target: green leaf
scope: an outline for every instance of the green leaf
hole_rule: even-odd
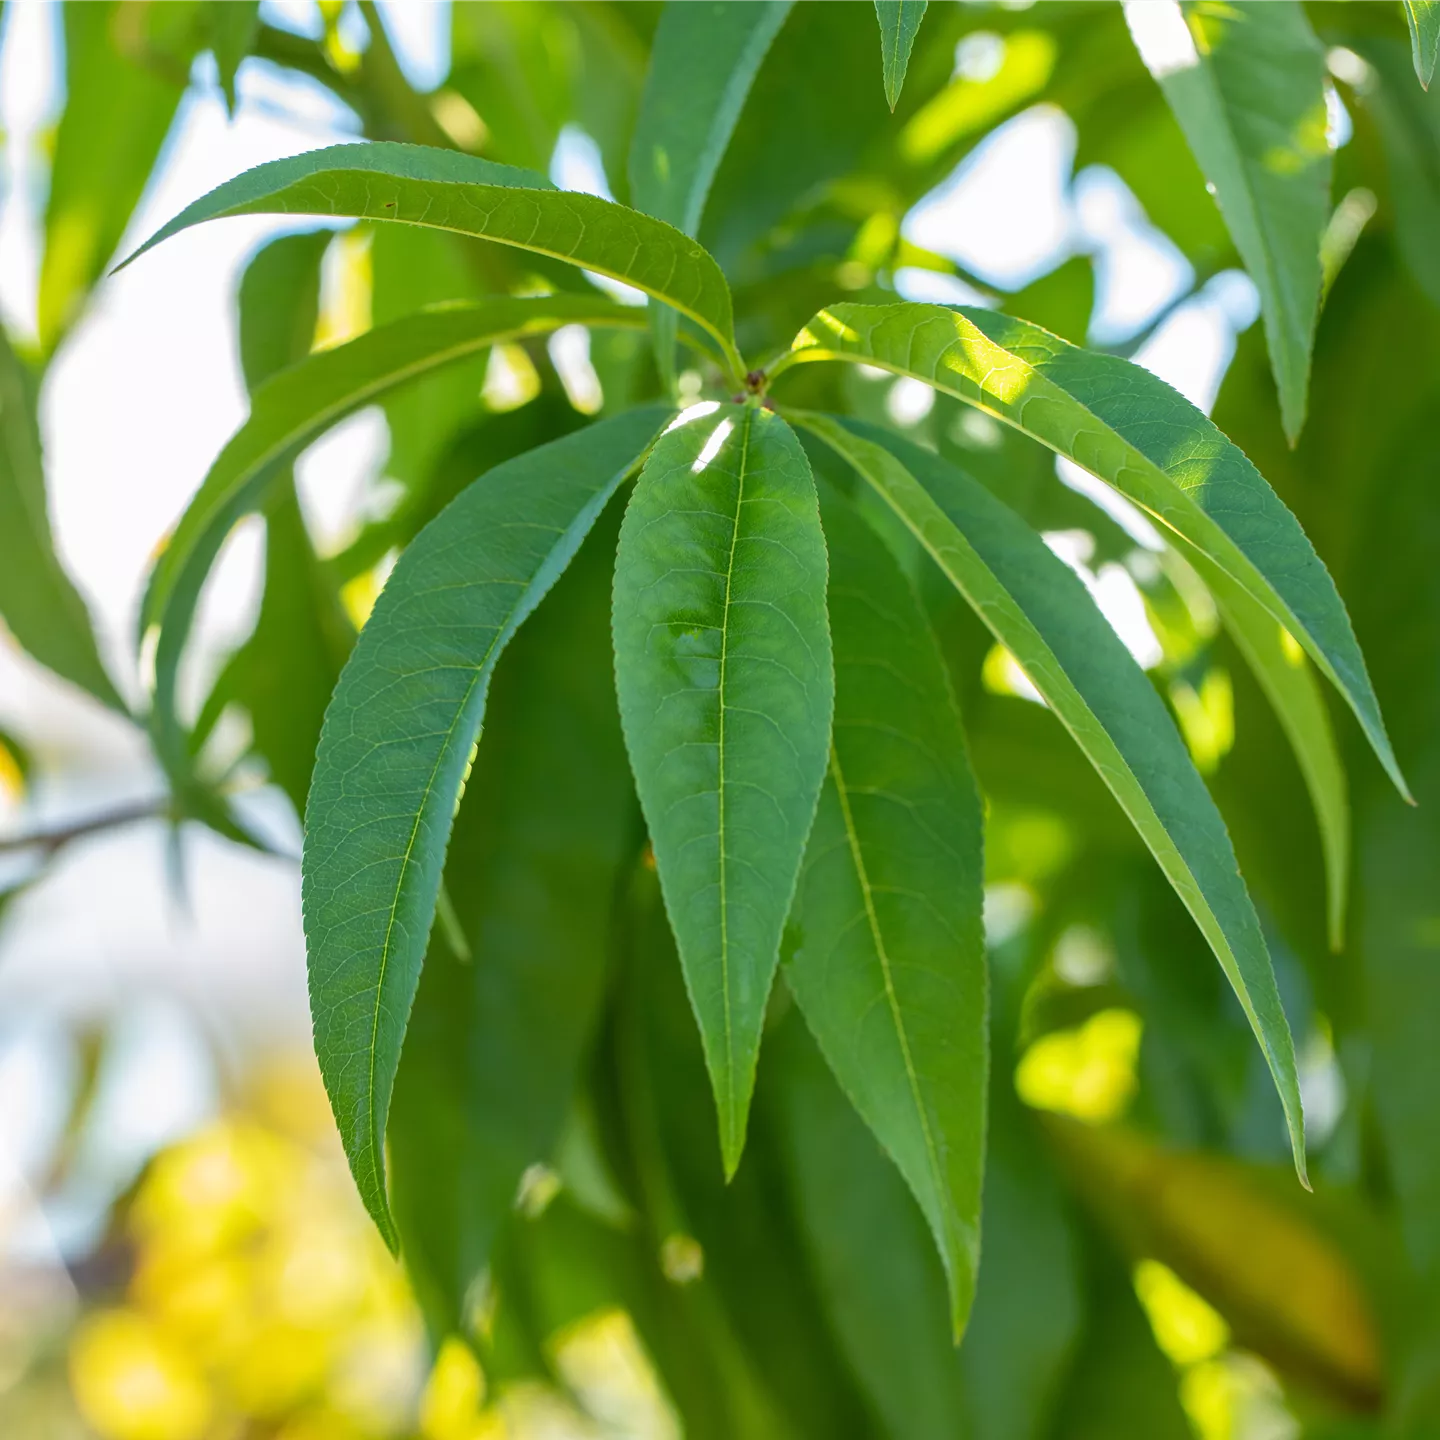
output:
[[[1321,691],[1301,649],[1261,605],[1217,566],[1192,551],[1188,554],[1213,594],[1225,624],[1268,698],[1294,751],[1313,804],[1320,831],[1326,876],[1328,938],[1332,949],[1339,951],[1344,943],[1350,860],[1350,815],[1346,775]]]
[[[981,807],[942,657],[912,589],[884,544],[841,499],[827,500],[822,510],[831,563],[829,607],[835,658],[835,714],[830,764],[787,933],[786,979],[838,1080],[914,1191],[943,1259],[949,1283],[951,1325],[958,1340],[968,1316],[978,1259],[988,1065]]]
[[[882,62],[886,97],[891,111],[895,109],[901,94],[915,37],[927,7],[927,0],[874,0],[881,36]]]
[[[718,265],[699,244],[666,224],[595,196],[557,190],[540,174],[431,147],[381,142],[331,147],[259,166],[209,192],[164,226],[125,261],[127,265],[166,238],[203,221],[238,215],[267,213],[357,217],[419,225],[490,240],[565,261],[634,286],[676,308],[708,332],[737,376],[744,370],[734,345],[731,294]]]
[[[1304,1132],[1293,1044],[1263,937],[1221,817],[1198,774],[1164,705],[1075,576],[1027,525],[963,472],[880,429],[808,414],[802,423],[839,452],[894,511],[1018,663],[1111,789],[1207,939],[1251,1022],[1284,1105],[1297,1170],[1304,1179]]]
[[[1311,354],[1321,292],[1320,241],[1328,221],[1332,160],[1326,133],[1325,54],[1298,0],[1272,0],[1260,5],[1236,5],[1217,0],[1184,0],[1181,7],[1192,48],[1190,57],[1155,53],[1138,32],[1142,57],[1159,83],[1210,186],[1241,257],[1260,292],[1262,314],[1286,432],[1293,446],[1305,422]]]
[[[825,606],[826,556],[813,480],[800,443],[781,418],[755,405],[693,407],[655,447],[636,486],[621,534],[615,582],[614,625],[618,688],[623,726],[714,1089],[725,1169],[732,1175],[741,1156],[764,1014],[781,940],[828,758],[834,679]]]
[[[347,664],[327,713],[307,808],[302,890],[316,1049],[347,1154],[364,1202],[391,1246],[397,1240],[385,1192],[383,1138],[395,1070],[434,915],[446,842],[483,715],[490,675],[503,647],[568,564],[591,526],[663,420],[662,411],[634,411],[523,455],[483,476],[429,525],[402,555]]]
[[[44,353],[54,352],[118,245],[153,168],[185,87],[193,46],[182,33],[191,24],[190,5],[132,7],[120,0],[63,7],[66,103],[55,136],[39,288],[39,336]]]
[[[496,299],[474,305],[434,308],[369,332],[348,344],[313,355],[257,387],[249,418],[226,445],[182,517],[153,570],[141,613],[141,633],[160,627],[155,659],[154,707],[160,724],[173,710],[176,673],[203,582],[228,533],[243,515],[260,507],[275,476],[311,442],[344,417],[409,382],[467,358],[496,342],[548,332],[568,323],[641,326],[644,315],[595,297],[550,296],[526,299]]]
[[[395,1210],[406,1261],[435,1334],[463,1328],[466,1293],[489,1261],[496,1231],[511,1209],[523,1169],[534,1162],[551,1161],[601,999],[619,866],[634,846],[639,825],[616,710],[608,625],[608,599],[619,516],[613,505],[559,582],[509,648],[496,671],[480,748],[460,806],[446,861],[447,885],[467,954],[458,956],[439,929],[433,937],[405,1038],[388,1130]]]
[[[963,1376],[948,1325],[951,1306],[924,1219],[904,1185],[837,1086],[809,1037],[791,1022],[776,1036],[777,1108],[785,1136],[783,1151],[802,1240],[839,1341],[890,1440],[947,1440],[970,1433]]]
[[[237,105],[236,78],[240,65],[249,54],[259,29],[260,17],[260,0],[210,0],[207,6],[211,43],[216,62],[221,89],[225,96],[229,114],[234,117]]]
[[[652,46],[648,74],[631,145],[629,168],[631,199],[635,208],[669,223],[691,237],[697,234],[709,189],[758,68],[791,7],[790,0],[773,0],[739,5],[719,0],[673,0],[664,7]],[[663,377],[672,370],[677,318],[673,310],[657,307],[650,318]]]
[[[1104,480],[1221,567],[1295,637],[1350,704],[1375,752],[1402,795],[1408,797],[1351,624],[1333,582],[1300,526],[1248,459],[1208,419],[1161,380],[1123,359],[1079,349],[1023,321],[978,308],[906,304],[875,306],[844,303],[819,313],[772,371],[772,376],[797,360],[845,359],[920,378],[1029,434]]]
[[[35,381],[0,327],[0,615],[20,646],[51,670],[121,713],[126,709],[102,663],[86,606],[55,553],[49,522],[41,441],[36,415]]]
[[[1402,0],[1411,35],[1412,55],[1415,72],[1423,88],[1428,89],[1433,79],[1440,50],[1440,0]]]

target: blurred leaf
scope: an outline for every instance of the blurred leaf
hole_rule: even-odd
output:
[[[1022,668],[1105,780],[1200,927],[1246,1011],[1284,1105],[1297,1172],[1305,1178],[1304,1132],[1293,1045],[1263,937],[1221,819],[1158,696],[1074,575],[1022,521],[964,473],[878,428],[807,415],[803,423],[841,453],[899,516]]]
[[[1019,428],[1099,476],[1219,564],[1296,637],[1345,697],[1399,791],[1407,795],[1348,616],[1328,573],[1296,520],[1241,451],[1172,388],[1126,360],[1078,349],[1023,322],[976,308],[908,304],[873,306],[846,303],[820,312],[792,344],[793,359],[848,359],[917,377]]]
[[[742,1152],[763,1020],[785,922],[826,768],[833,703],[830,637],[825,608],[826,554],[813,480],[803,450],[784,420],[754,405],[710,407],[669,430],[652,452],[630,502],[617,556],[614,610],[615,654],[622,721],[714,1088],[725,1171],[733,1175]]]
[[[157,158],[188,79],[190,58],[199,39],[194,0],[162,5],[131,5],[119,0],[95,0],[63,7],[66,103],[57,129],[45,223],[45,245],[39,284],[39,335],[44,353],[54,352],[117,248]]]
[[[1074,256],[1021,290],[1007,301],[1008,308],[1031,323],[1048,330],[1075,345],[1084,345],[1095,301],[1095,264],[1088,255]]]
[[[894,110],[901,94],[914,41],[927,7],[927,0],[874,0],[881,34],[882,63],[885,93],[890,109]]]
[[[1193,50],[1193,59],[1150,52],[1145,30],[1137,32],[1137,42],[1207,178],[1241,256],[1260,293],[1262,313],[1286,431],[1293,445],[1305,421],[1310,361],[1321,287],[1320,241],[1329,217],[1331,154],[1326,132],[1325,57],[1298,0],[1274,0],[1262,5],[1238,6],[1214,0],[1185,0],[1181,8]]]
[[[335,146],[256,167],[210,192],[163,227],[125,261],[126,265],[167,238],[198,223],[227,216],[262,213],[344,216],[417,224],[491,240],[566,261],[632,285],[672,305],[707,331],[737,375],[741,368],[734,346],[730,293],[724,276],[708,253],[669,226],[595,196],[557,191],[543,175],[429,147],[375,143]]]
[[[259,29],[260,0],[208,0],[207,11],[211,42],[216,61],[221,88],[225,96],[230,115],[233,119],[237,108],[236,77],[241,63],[249,54]]]
[[[1410,28],[1413,64],[1417,76],[1423,88],[1428,89],[1433,79],[1440,47],[1440,0],[1403,0],[1407,20]]]
[[[968,1316],[977,1269],[988,1062],[982,896],[982,818],[960,719],[937,647],[910,586],[883,545],[839,497],[821,506],[831,567],[829,600],[836,673],[835,719],[829,767],[787,931],[787,981],[840,1084],[911,1186],[944,1261],[950,1292],[950,1320],[957,1340]]]
[[[771,0],[741,5],[707,0],[673,0],[665,8],[653,42],[648,73],[629,157],[630,194],[635,208],[671,224],[689,236],[697,234],[709,189],[759,66],[790,9],[789,0]],[[670,389],[677,318],[673,310],[655,306],[650,319],[662,375]]]
[[[87,608],[55,553],[47,508],[46,486],[36,408],[36,381],[0,328],[0,614],[16,641],[38,661],[122,714],[126,708],[102,664]]]
[[[596,298],[552,296],[532,299],[495,299],[472,306],[437,308],[370,332],[347,344],[311,356],[257,387],[249,418],[227,443],[181,518],[152,571],[141,611],[141,634],[156,626],[161,630],[155,656],[154,708],[159,725],[173,724],[177,672],[202,586],[227,536],[242,516],[260,507],[273,480],[310,443],[341,419],[404,384],[482,351],[496,341],[551,331],[565,323],[640,325],[644,320],[636,312]]]
[[[837,1086],[808,1035],[790,1023],[775,1041],[779,1070],[778,1109],[784,1125],[786,1158],[803,1240],[839,1340],[869,1400],[893,1440],[946,1440],[969,1431],[964,1381],[952,1336],[951,1305],[925,1221],[902,1180]]]
[[[486,474],[429,525],[402,555],[349,660],[327,714],[306,814],[303,894],[316,1048],[361,1197],[392,1248],[396,1238],[384,1187],[383,1142],[392,1084],[432,922],[450,826],[479,732],[492,670],[506,643],[563,571],[604,506],[664,419],[661,411],[635,411],[533,451]]]
[[[1288,1373],[1347,1405],[1365,1409],[1374,1405],[1380,1385],[1380,1359],[1367,1300],[1347,1259],[1324,1234],[1274,1198],[1235,1162],[1218,1156],[1164,1151],[1124,1129],[1095,1129],[1054,1115],[1044,1121],[1065,1167],[1101,1224],[1115,1234],[1131,1256],[1159,1259],[1214,1306],[1234,1329],[1236,1341]]]
[[[400,1059],[388,1132],[396,1217],[406,1257],[434,1333],[466,1329],[465,1295],[489,1262],[491,1245],[527,1165],[552,1159],[600,1001],[620,862],[639,834],[617,715],[605,619],[619,512],[606,516],[502,659],[487,707],[484,736],[458,812],[446,862],[447,887],[468,954],[456,955],[441,929],[431,942]]]

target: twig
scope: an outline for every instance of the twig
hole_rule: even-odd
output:
[[[36,831],[0,840],[0,855],[19,853],[30,850],[39,850],[49,857],[73,841],[87,836],[141,821],[163,817],[170,813],[169,797],[121,807],[53,830]]]

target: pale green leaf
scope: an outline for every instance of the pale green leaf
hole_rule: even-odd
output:
[[[895,109],[901,94],[915,37],[927,7],[927,0],[874,0],[881,36],[883,76],[886,97],[891,110]]]
[[[653,449],[628,507],[617,559],[614,618],[617,683],[623,727],[714,1090],[725,1169],[732,1174],[742,1152],[763,1019],[786,919],[826,767],[833,705],[833,673],[825,603],[826,555],[813,479],[800,443],[782,419],[756,405],[694,406]]]
[[[123,712],[125,708],[101,660],[86,606],[55,553],[49,519],[41,442],[35,408],[35,382],[0,327],[0,616],[20,646],[57,674],[85,690],[105,704]]]
[[[634,411],[539,448],[484,474],[406,548],[355,647],[327,712],[307,808],[302,890],[315,1046],[348,1158],[365,1204],[390,1244],[396,1241],[385,1189],[383,1143],[392,1085],[435,910],[446,844],[483,715],[490,675],[505,644],[566,567],[596,518],[663,421],[662,411]]]
[[[1143,58],[1161,87],[1210,186],[1241,257],[1259,291],[1267,341],[1287,435],[1293,444],[1304,424],[1312,346],[1321,293],[1320,241],[1328,221],[1332,163],[1327,131],[1325,54],[1298,0],[1238,5],[1220,0],[1182,0],[1179,14],[1170,1],[1129,0],[1127,12]],[[1177,33],[1175,46],[1158,49],[1147,38],[1168,6]],[[1179,51],[1187,25],[1190,53]]]
[[[1402,0],[1410,30],[1414,68],[1422,86],[1427,89],[1433,79],[1440,50],[1440,0]]]
[[[596,196],[557,190],[540,174],[432,147],[383,142],[336,146],[261,165],[216,188],[168,222],[125,261],[127,265],[165,239],[198,223],[228,216],[265,213],[352,217],[419,225],[486,239],[562,260],[631,285],[672,306],[708,332],[737,376],[742,367],[734,345],[731,296],[723,273],[703,247],[668,224]]]
[[[981,808],[944,662],[912,588],[885,546],[843,500],[827,497],[822,510],[831,566],[829,609],[835,661],[835,710],[831,760],[787,933],[786,979],[840,1084],[902,1172],[930,1226],[949,1280],[951,1324],[957,1339],[968,1317],[978,1261],[988,1062]]]
[[[1023,521],[978,484],[939,458],[872,426],[807,415],[803,423],[839,452],[888,505],[1016,660],[1110,788],[1204,934],[1243,1006],[1274,1077],[1284,1107],[1297,1169],[1304,1176],[1304,1132],[1293,1044],[1263,936],[1224,824],[1159,696],[1073,574]]]
[[[1248,459],[1195,407],[1151,373],[1118,357],[1083,351],[1022,320],[979,308],[910,304],[871,306],[844,302],[819,313],[772,371],[772,377],[794,361],[840,359],[873,365],[924,380],[1027,433],[1105,481],[1218,564],[1292,634],[1346,698],[1382,764],[1402,794],[1408,796],[1348,614],[1327,571],[1297,521]]]
[[[1344,940],[1350,861],[1350,814],[1346,774],[1320,688],[1301,649],[1264,608],[1213,562],[1187,549],[1188,556],[1210,588],[1227,629],[1247,661],[1275,711],[1294,752],[1315,809],[1321,839],[1326,878],[1328,936],[1332,949],[1340,951]]]
[[[142,632],[160,627],[155,656],[154,704],[159,724],[173,708],[175,677],[203,582],[227,535],[241,516],[259,508],[272,481],[310,443],[342,418],[415,380],[472,356],[495,343],[548,332],[568,323],[643,327],[643,314],[596,297],[560,296],[498,300],[430,309],[369,332],[348,344],[315,354],[256,387],[249,418],[226,445],[179,522],[152,573],[141,614]]]

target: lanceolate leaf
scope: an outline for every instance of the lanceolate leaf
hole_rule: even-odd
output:
[[[1284,1104],[1297,1170],[1304,1177],[1304,1133],[1293,1045],[1263,937],[1221,818],[1156,692],[1075,577],[1024,522],[963,472],[881,429],[809,415],[804,423],[848,460],[889,506],[1017,661],[1111,789],[1205,935],[1250,1020]]]
[[[759,65],[789,11],[791,0],[765,0],[740,5],[720,0],[672,0],[664,9],[652,44],[648,75],[629,155],[630,196],[635,208],[665,221],[692,237],[697,233],[709,189]],[[661,369],[672,369],[677,317],[668,307],[656,307],[651,318]]]
[[[835,720],[830,762],[787,935],[787,981],[839,1082],[910,1184],[931,1229],[949,1278],[951,1323],[957,1339],[968,1315],[977,1266],[988,1069],[985,953],[982,923],[982,814],[959,716],[936,642],[911,587],[882,542],[838,496],[822,508],[831,564],[829,607],[836,668]]]
[[[236,77],[240,65],[249,53],[260,24],[259,0],[208,0],[207,17],[221,88],[226,98],[227,108],[233,118],[236,108]]]
[[[125,708],[102,664],[86,607],[55,554],[49,522],[41,444],[35,409],[34,381],[0,328],[0,615],[19,644],[41,663],[118,711]]]
[[[156,564],[141,612],[141,629],[161,628],[155,663],[155,709],[162,716],[172,705],[176,672],[202,584],[227,534],[242,515],[259,507],[274,476],[331,425],[409,382],[471,356],[496,342],[551,331],[566,323],[642,326],[644,315],[597,298],[558,295],[531,299],[496,299],[473,305],[438,307],[376,329],[343,346],[311,356],[256,388],[250,416],[219,455]]]
[[[1326,873],[1328,934],[1331,947],[1338,951],[1343,946],[1350,862],[1350,813],[1345,772],[1324,700],[1305,656],[1262,606],[1217,566],[1190,551],[1190,557],[1211,590],[1227,628],[1246,659],[1269,700],[1294,751],[1313,804],[1319,826]]]
[[[537,173],[431,147],[386,142],[331,147],[253,168],[201,198],[162,228],[126,260],[126,264],[170,236],[199,223],[228,216],[268,213],[354,217],[421,225],[495,241],[556,258],[630,284],[676,308],[710,333],[732,370],[741,369],[734,343],[730,290],[717,264],[698,243],[662,222],[595,196],[557,190]]]
[[[664,419],[661,411],[631,412],[537,449],[481,476],[404,551],[341,677],[325,720],[307,810],[302,890],[316,1051],[361,1196],[389,1243],[396,1243],[384,1185],[383,1140],[393,1078],[435,910],[446,843],[483,714],[491,672],[505,644],[566,567],[595,519]]]
[[[1273,0],[1257,5],[1238,5],[1208,0],[1182,0],[1180,8],[1191,39],[1191,55],[1156,54],[1137,31],[1142,56],[1160,85],[1213,192],[1244,263],[1259,290],[1267,340],[1286,431],[1293,445],[1304,423],[1311,354],[1321,288],[1320,241],[1329,217],[1331,153],[1326,134],[1325,56],[1298,0]]]
[[[1411,37],[1414,68],[1422,86],[1427,89],[1433,79],[1440,50],[1440,0],[1403,0]]]
[[[1295,519],[1251,463],[1208,419],[1161,380],[1125,360],[1081,350],[1021,320],[977,308],[906,304],[874,306],[845,303],[820,312],[797,337],[791,353],[772,369],[773,376],[798,359],[847,359],[915,376],[1011,424],[1107,482],[1224,569],[1294,636],[1344,695],[1393,782],[1408,797],[1350,621],[1329,574]]]
[[[890,109],[894,110],[899,100],[916,34],[927,7],[927,0],[874,0],[881,34],[883,77],[886,96]]]
[[[608,600],[618,522],[618,502],[601,519],[574,562],[507,651],[498,669],[487,710],[484,736],[456,820],[446,861],[447,887],[468,955],[457,955],[440,927],[433,937],[405,1039],[388,1128],[395,1210],[407,1264],[435,1334],[462,1329],[466,1293],[489,1261],[493,1241],[526,1166],[552,1158],[601,996],[619,862],[637,843],[639,827],[616,710],[608,622]]]
[[[826,555],[813,480],[802,448],[783,419],[757,406],[709,405],[690,410],[655,447],[636,486],[621,533],[613,603],[617,682],[623,726],[714,1089],[725,1168],[732,1174],[742,1152],[764,1012],[803,853],[827,765],[833,700],[833,673],[825,605]]]

